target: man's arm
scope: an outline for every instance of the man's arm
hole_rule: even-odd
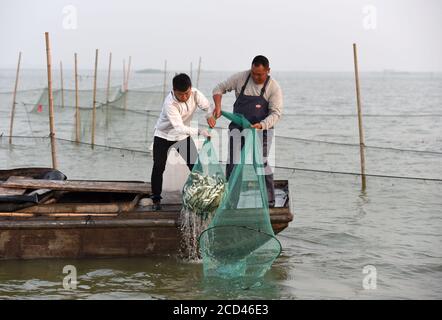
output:
[[[282,113],[283,107],[283,97],[281,89],[277,83],[275,83],[275,86],[269,99],[269,115],[264,119],[260,122],[251,126],[257,129],[261,129],[266,130],[273,128],[280,119]]]
[[[168,106],[167,105],[166,114],[166,115],[173,127],[172,133],[175,134],[179,134],[196,135],[200,132],[197,128],[193,128],[184,124],[181,116],[178,110],[176,105],[172,104]]]
[[[240,72],[233,75],[227,79],[227,80],[220,83],[213,89],[213,98],[215,106],[214,115],[218,119],[221,115],[222,95],[233,90],[237,87],[238,81],[240,81],[244,72]]]
[[[216,123],[216,119],[214,117],[214,113],[215,115],[214,109],[210,104],[209,100],[206,98],[204,94],[197,89],[195,91],[195,102],[200,109],[206,111],[206,115],[205,115],[208,125],[212,128],[214,127]]]

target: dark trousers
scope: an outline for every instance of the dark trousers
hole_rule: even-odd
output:
[[[274,205],[275,201],[275,197],[274,178],[272,171],[268,163],[268,156],[270,151],[273,134],[273,130],[267,130],[265,131],[259,131],[258,135],[261,140],[262,153],[263,159],[263,163],[265,175],[265,180],[266,186],[269,205]],[[226,167],[226,175],[227,181],[235,167],[235,163],[239,163],[241,155],[240,156],[241,151],[244,146],[245,139],[241,136],[241,142],[239,145],[239,139],[234,137],[232,134],[232,131],[229,131],[229,155]],[[238,199],[233,199],[231,203],[238,203],[240,190],[236,193]]]
[[[197,149],[193,140],[190,136],[188,138],[178,141],[170,141],[156,136],[154,137],[153,154],[153,165],[151,177],[152,199],[154,200],[158,200],[162,199],[161,195],[163,182],[163,175],[165,168],[169,151],[171,148],[175,148],[176,150],[185,161],[189,169],[192,170],[197,158]]]

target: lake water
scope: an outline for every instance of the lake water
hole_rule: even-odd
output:
[[[361,73],[361,85],[368,175],[366,190],[361,190],[360,177],[343,173],[358,173],[360,169],[355,91],[353,73],[314,73],[276,72],[272,75],[280,84],[284,93],[285,105],[283,115],[275,131],[274,156],[275,176],[290,180],[290,205],[295,218],[288,228],[277,236],[282,244],[283,252],[260,283],[246,290],[232,286],[208,283],[204,280],[201,263],[184,263],[175,257],[115,259],[0,261],[0,298],[171,299],[239,298],[244,299],[442,299],[442,181],[442,152],[442,74],[418,73]],[[90,144],[90,92],[82,94],[83,113],[80,146],[71,142],[75,137],[72,102],[72,94],[66,92],[66,108],[55,108],[59,169],[72,179],[89,178],[106,179],[149,180],[152,161],[149,150],[153,129],[160,106],[163,74],[134,74],[129,82],[128,113],[116,108],[106,115],[106,110],[97,110],[97,146],[92,150]],[[21,75],[12,145],[8,145],[9,125],[12,94],[0,93],[0,169],[27,166],[51,166],[50,148],[48,130],[46,110],[36,111],[41,93],[46,84],[45,70],[24,70]],[[212,87],[232,73],[226,72],[201,72],[199,89],[210,97]],[[62,285],[64,265],[75,265],[79,282],[76,290],[64,290]],[[0,70],[0,92],[8,92],[13,90],[15,70]],[[91,71],[83,70],[80,89],[92,89]],[[65,88],[74,88],[71,70],[65,70]],[[111,86],[120,86],[122,77],[121,72],[114,71]],[[232,93],[224,98],[223,108],[230,111],[234,98]],[[99,89],[106,87],[106,72],[100,72],[98,82]],[[376,288],[366,286],[367,276],[376,276]],[[59,88],[56,70],[54,70],[54,87]],[[103,102],[105,90],[100,90],[98,100]],[[219,121],[219,127],[227,126],[225,121]],[[147,108],[152,111],[148,114],[140,112]]]

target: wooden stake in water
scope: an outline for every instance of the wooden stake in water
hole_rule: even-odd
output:
[[[190,66],[190,79],[193,80],[193,65],[191,61]]]
[[[76,138],[75,140],[77,144],[78,143],[80,142],[80,115],[78,93],[78,80],[77,57],[77,53],[75,53],[74,56],[74,62],[75,82],[75,106],[76,110],[75,115]]]
[[[109,55],[109,59],[108,76],[107,81],[106,100],[106,140],[107,142],[107,136],[109,120],[109,96],[110,88],[111,72],[112,54],[112,52],[111,51]]]
[[[125,91],[129,90],[128,89],[128,85],[130,73],[131,67],[131,56],[129,56],[128,64],[128,68],[125,81]]]
[[[96,114],[96,85],[97,77],[98,57],[98,49],[96,49],[95,60],[94,78],[93,89],[93,103],[92,122],[92,132],[91,143],[91,147],[94,148],[95,138],[95,134]]]
[[[50,133],[51,144],[52,166],[55,170],[57,168],[56,145],[55,136],[54,115],[53,104],[52,81],[51,60],[50,42],[49,39],[49,33],[45,32],[46,47],[47,65],[48,90],[49,117]]]
[[[126,64],[124,58],[123,60],[123,76],[122,91],[125,92],[125,87],[126,71]]]
[[[129,56],[128,67],[127,73],[124,82],[125,89],[124,104],[124,108],[126,111],[127,107],[127,100],[128,84],[130,72],[131,64],[131,56]]]
[[[64,92],[63,75],[63,70],[62,61],[60,61],[60,73],[61,89],[61,97],[62,107],[64,107]]]
[[[201,64],[202,60],[200,56],[199,58],[198,69],[197,74],[196,87],[199,88],[199,84],[201,69]]]
[[[165,60],[164,67],[164,73],[163,90],[163,101],[165,98],[166,93],[166,89],[167,73],[167,60]]]
[[[19,75],[20,66],[22,53],[20,52],[19,51],[18,65],[17,63],[16,77],[15,82],[13,95],[13,99],[11,113],[10,121],[9,140],[9,144],[12,144],[13,128],[14,117],[15,113],[16,99],[16,94],[18,85]]]
[[[365,164],[365,150],[364,135],[362,118],[360,90],[359,77],[358,67],[357,52],[357,48],[355,43],[353,44],[354,64],[355,75],[356,91],[357,102],[358,120],[359,133],[360,149],[361,173],[362,184],[362,188],[364,191],[366,187]]]
[[[109,103],[109,95],[110,87],[111,71],[112,53],[113,52],[110,52],[109,57],[108,75],[107,82],[106,99],[106,103]]]

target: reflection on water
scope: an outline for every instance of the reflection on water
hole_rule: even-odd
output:
[[[255,281],[248,283],[242,279],[229,281],[212,279],[204,279],[201,264],[193,263],[185,263],[173,257],[157,257],[153,258],[110,259],[54,260],[12,261],[2,262],[0,277],[0,299],[20,298],[31,299],[71,298],[88,299],[264,299],[281,299],[281,293],[275,280],[285,278],[284,270],[276,266],[265,278],[258,282]],[[76,268],[78,280],[76,289],[66,290],[63,286],[63,268],[67,265],[72,265]]]

